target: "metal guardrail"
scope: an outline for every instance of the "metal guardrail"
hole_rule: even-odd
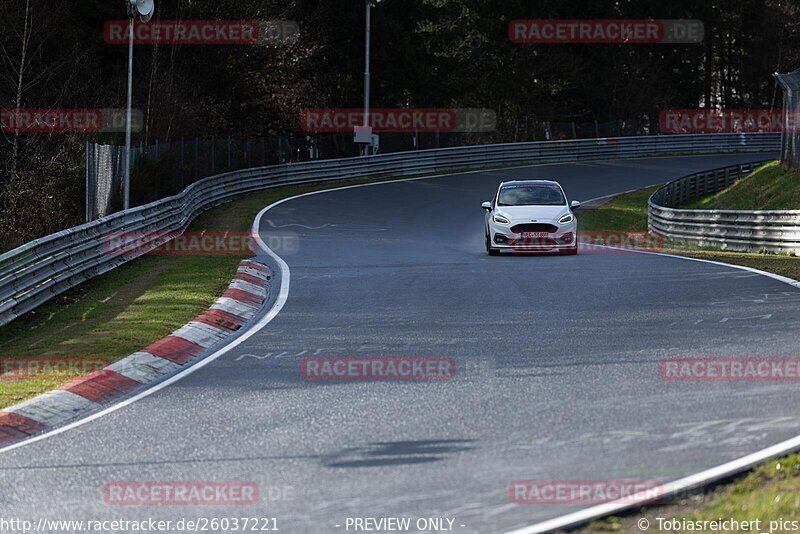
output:
[[[737,180],[770,160],[727,167],[688,175],[666,184],[651,196],[648,203],[648,224],[650,231],[674,242],[741,252],[791,252],[800,255],[800,210],[779,210],[769,211],[681,209],[675,207],[694,199],[710,195],[729,187]]]
[[[363,157],[284,164],[244,170],[208,177],[189,186],[180,194],[109,216],[38,239],[0,255],[0,325],[5,324],[67,290],[136,258],[185,230],[197,214],[206,209],[248,192],[295,184],[307,184],[341,180],[421,175],[446,171],[518,164],[552,163],[602,159],[709,153],[776,151],[780,148],[780,134],[708,134],[588,139],[488,145],[428,150]],[[109,253],[107,235],[120,233],[138,233],[152,238],[134,251]]]

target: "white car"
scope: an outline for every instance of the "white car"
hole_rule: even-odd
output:
[[[558,182],[547,180],[516,180],[501,183],[493,200],[482,203],[482,208],[486,210],[485,223],[485,242],[486,250],[489,255],[497,255],[503,250],[522,252],[558,252],[564,254],[577,254],[578,249],[577,232],[577,218],[573,211],[581,205],[579,201],[568,202],[562,187]]]

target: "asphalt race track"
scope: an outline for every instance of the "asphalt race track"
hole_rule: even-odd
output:
[[[500,180],[525,177],[559,179],[571,200],[582,200],[662,182],[694,171],[765,158],[759,154],[630,160],[540,166],[454,175],[340,190],[297,198],[274,207],[262,220],[262,236],[282,234],[297,238],[298,249],[281,255],[291,269],[290,293],[284,309],[261,331],[209,365],[146,398],[85,425],[0,455],[0,517],[27,519],[171,519],[207,517],[276,517],[280,533],[344,533],[347,517],[452,518],[452,533],[500,533],[582,508],[578,505],[521,505],[510,502],[507,488],[514,480],[671,480],[734,459],[800,433],[800,395],[794,383],[692,383],[663,381],[658,362],[666,357],[797,357],[800,346],[800,291],[773,279],[737,269],[669,257],[629,253],[489,257],[484,253],[482,201],[490,199]],[[345,356],[449,356],[457,362],[459,373],[453,380],[416,382],[322,382],[305,380],[300,373],[300,358],[319,354]],[[260,486],[259,504],[240,506],[122,506],[105,504],[103,488],[113,481],[252,481]]]

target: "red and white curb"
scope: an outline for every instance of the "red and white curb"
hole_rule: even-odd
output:
[[[0,411],[0,446],[5,446],[65,424],[91,413],[139,388],[160,380],[186,367],[208,349],[234,333],[255,316],[267,299],[272,273],[268,267],[255,259],[242,261],[228,288],[209,309],[166,337],[131,355],[108,366],[54,390]]]

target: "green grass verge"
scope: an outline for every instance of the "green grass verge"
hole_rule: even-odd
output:
[[[600,230],[642,232],[647,230],[647,199],[659,186],[620,195],[597,209],[579,212],[579,230]],[[691,257],[740,265],[758,269],[788,277],[796,280],[800,279],[800,258],[783,254],[746,253],[730,252],[686,246],[672,246],[658,251]]]
[[[75,289],[4,327],[0,331],[0,354],[8,365],[21,356],[51,355],[60,360],[69,361],[82,357],[91,357],[110,362],[136,351],[168,334],[205,309],[226,287],[240,258],[232,257],[182,257],[148,256],[119,268]],[[36,377],[26,380],[0,380],[0,407],[4,407],[51,389],[81,374],[77,372],[62,372],[55,375]]]
[[[730,187],[714,195],[693,201],[681,207],[704,209],[760,210],[793,210],[800,209],[800,173],[793,171],[787,171],[781,168],[777,160],[761,167],[748,176],[737,181]]]
[[[638,231],[647,231],[647,212],[646,208],[648,199],[660,186],[654,186],[617,196],[597,209],[579,210],[578,215],[580,230]]]
[[[637,522],[645,517],[650,523],[650,531],[658,532],[658,517],[666,520],[709,521],[734,519],[739,522],[761,520],[760,528],[750,532],[769,532],[773,534],[798,531],[787,528],[770,528],[770,520],[800,520],[800,455],[792,455],[781,459],[765,463],[744,476],[737,477],[731,483],[719,486],[705,493],[695,493],[671,499],[659,506],[645,507],[630,515],[609,517],[591,523],[580,531],[587,532],[612,532],[629,533],[642,532]],[[668,531],[677,533],[698,532],[698,529],[678,529]]]
[[[791,455],[779,460],[767,463],[729,484],[721,486],[706,494],[687,496],[664,505],[641,509],[638,514],[606,518],[592,523],[581,530],[587,532],[642,532],[637,522],[642,516],[650,520],[650,531],[658,531],[657,518],[697,520],[733,519],[744,520],[797,519],[800,515],[800,455]],[[619,196],[597,209],[579,214],[580,229],[599,230],[643,231],[647,229],[647,199],[657,187],[653,187]],[[757,254],[726,252],[685,247],[666,248],[663,252],[751,267],[800,280],[800,258],[777,254]],[[775,173],[775,164],[764,168]],[[769,209],[776,209],[780,202],[775,201]],[[762,525],[762,532],[769,532],[768,525]],[[751,206],[737,206],[737,209],[749,209]],[[777,528],[772,533],[788,531]],[[673,530],[670,532],[687,532],[690,530]]]
[[[113,362],[147,346],[172,332],[206,309],[227,287],[242,257],[236,256],[183,256],[147,255],[74,288],[0,329],[0,409],[9,406],[60,386],[81,375],[80,369],[21,379],[8,379],[12,374],[2,371],[17,366],[24,357],[52,356],[54,360],[67,362],[85,359]],[[361,180],[331,184],[284,188],[252,193],[232,202],[210,209],[196,218],[188,231],[219,231],[248,232],[256,215],[264,207],[280,199],[302,193],[370,181]]]

